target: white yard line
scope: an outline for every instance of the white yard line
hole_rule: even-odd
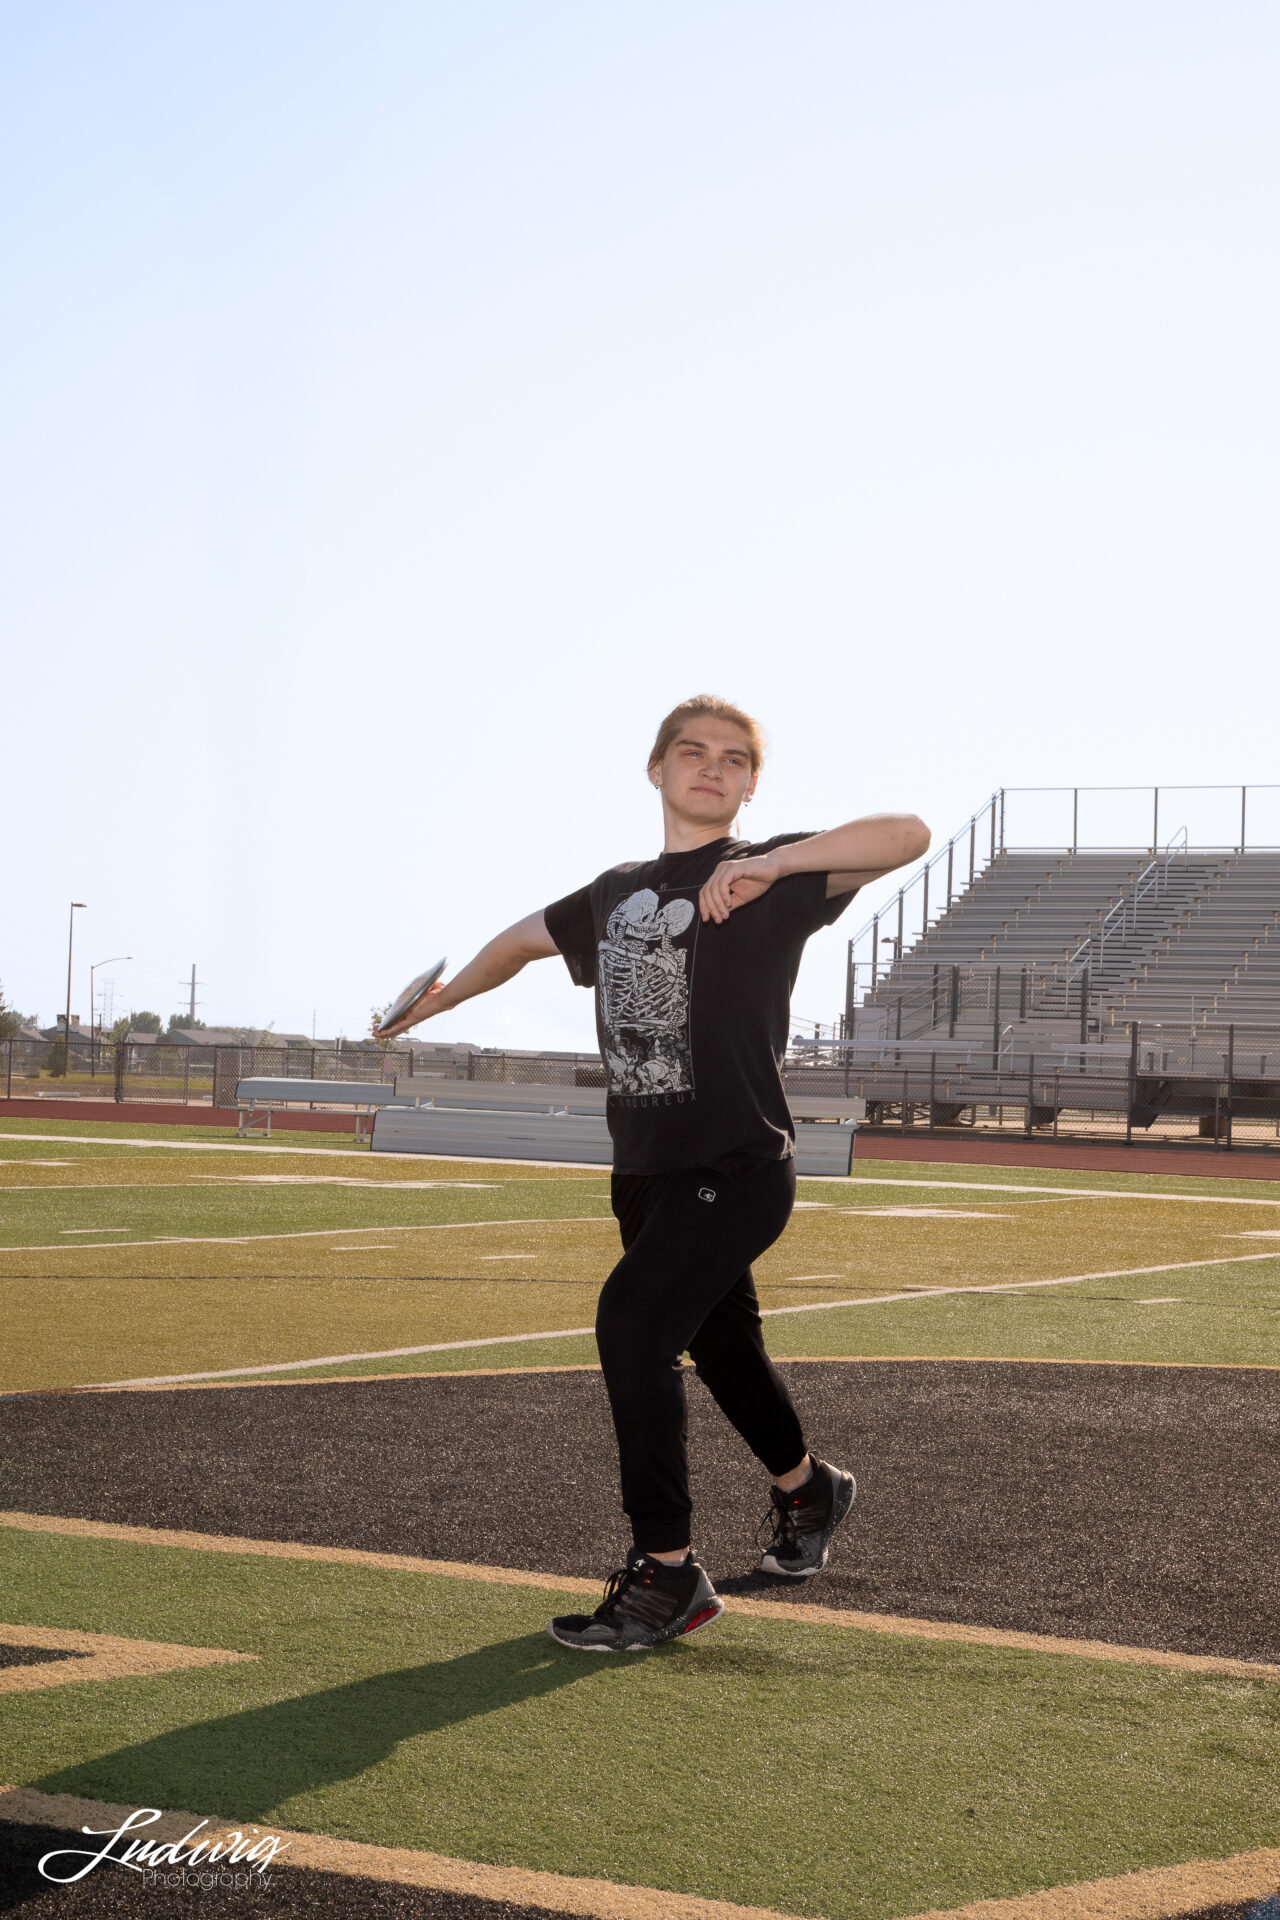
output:
[[[1280,1200],[1227,1196],[1059,1187],[1055,1186],[954,1180],[912,1180],[854,1175],[830,1177],[830,1184],[845,1186],[905,1187],[917,1190],[947,1189],[1004,1193],[1031,1193],[1052,1195],[1059,1199],[1096,1198],[1118,1201],[1137,1200],[1172,1202],[1180,1204],[1209,1204],[1278,1207]],[[806,1203],[811,1206],[824,1203]]]
[[[884,1294],[852,1300],[816,1303],[761,1310],[762,1315],[791,1314],[828,1310],[839,1307],[865,1307],[900,1301],[924,1299],[954,1294],[1020,1292],[1030,1289],[1056,1286],[1229,1264],[1238,1264],[1270,1258],[1280,1259],[1280,1250],[1273,1254],[1258,1254],[1175,1263],[1132,1269],[1088,1273],[1047,1279],[1014,1281],[973,1286],[959,1286],[919,1289],[893,1294]]]
[[[352,1236],[357,1232],[419,1232],[472,1230],[491,1227],[613,1223],[612,1213],[594,1216],[536,1219],[509,1219],[416,1224],[412,1225],[385,1224],[366,1227],[338,1227],[320,1230],[302,1230],[279,1233],[230,1236],[167,1236],[124,1242],[82,1242],[68,1250],[57,1243],[0,1247],[0,1256],[26,1254],[36,1251],[87,1251],[107,1248],[171,1247],[175,1245],[240,1245],[300,1238]]]
[[[376,1180],[335,1173],[323,1174],[284,1173],[227,1175],[196,1173],[194,1179],[211,1185],[232,1186],[277,1185],[295,1187],[320,1186],[417,1192],[421,1190],[493,1190],[510,1182],[440,1179],[406,1179]],[[44,1183],[20,1184],[6,1181],[0,1175],[0,1192],[43,1192],[114,1191],[126,1188],[144,1190],[164,1190],[190,1187],[190,1181],[184,1178],[147,1182],[132,1180],[95,1183]],[[41,1162],[0,1162],[0,1165],[76,1167],[101,1163],[86,1159],[79,1161]]]
[[[448,1342],[195,1373],[92,1384],[80,1391],[150,1387],[308,1370],[365,1361],[586,1336],[594,1332],[593,1326]],[[1280,1258],[1280,1253],[1265,1253],[1132,1269],[1074,1275],[1034,1281],[996,1283],[975,1287],[947,1287],[837,1301],[761,1309],[764,1317],[861,1307],[965,1293],[1020,1292],[1028,1288],[1056,1286],[1210,1266]]]
[[[364,1353],[356,1353],[305,1360],[170,1376],[164,1376],[95,1384],[86,1390],[159,1386],[301,1370],[365,1361],[537,1341],[563,1339],[594,1334],[594,1326],[544,1332],[496,1336]]]
[[[369,1149],[308,1148],[277,1146],[273,1136],[269,1142],[263,1135],[254,1140],[200,1142],[106,1137],[33,1134],[10,1134],[0,1131],[0,1143],[11,1144],[27,1141],[61,1144],[81,1144],[112,1148],[123,1147],[161,1151],[224,1152],[248,1152],[261,1157],[282,1154],[316,1157],[358,1157],[368,1164]],[[378,1161],[398,1161],[481,1164],[504,1167],[516,1165],[560,1169],[583,1173],[595,1171],[607,1176],[610,1170],[604,1163],[597,1168],[586,1162],[558,1162],[553,1160],[511,1159],[480,1154],[435,1154],[379,1151]]]
[[[901,1206],[862,1206],[854,1208],[828,1208],[846,1217],[891,1218],[997,1221],[1016,1219],[1015,1215],[987,1210],[980,1212],[950,1208],[905,1205]]]

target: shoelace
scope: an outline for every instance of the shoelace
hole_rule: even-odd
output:
[[[796,1508],[781,1508],[771,1503],[770,1507],[757,1527],[755,1544],[764,1551],[784,1550],[794,1552],[797,1545]]]
[[[795,1553],[798,1541],[798,1523],[802,1517],[816,1516],[812,1503],[800,1502],[781,1507],[772,1501],[756,1532],[756,1545],[766,1551]],[[805,1482],[802,1491],[810,1491],[815,1482]]]
[[[629,1564],[616,1570],[608,1577],[602,1601],[595,1611],[595,1617],[612,1624],[613,1617],[638,1575],[638,1570]]]

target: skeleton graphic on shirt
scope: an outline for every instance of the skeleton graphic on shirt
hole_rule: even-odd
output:
[[[600,1018],[610,1091],[620,1097],[689,1092],[693,1090],[689,1029],[689,962],[692,943],[676,947],[675,940],[689,929],[696,910],[691,900],[677,897],[662,906],[656,893],[646,887],[620,900],[611,912],[599,950]]]

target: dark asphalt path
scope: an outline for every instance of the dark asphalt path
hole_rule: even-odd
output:
[[[787,1367],[814,1448],[856,1472],[861,1494],[824,1576],[803,1586],[753,1577],[753,1531],[767,1504],[766,1480],[698,1383],[689,1382],[696,1546],[721,1589],[838,1606],[1235,1657],[1280,1660],[1280,1374],[1250,1370],[932,1361],[826,1362]],[[628,1540],[616,1502],[613,1442],[601,1376],[585,1371],[17,1399],[0,1402],[0,1507],[603,1577],[622,1557]]]

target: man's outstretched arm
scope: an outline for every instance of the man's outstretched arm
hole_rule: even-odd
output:
[[[427,1019],[497,987],[514,977],[529,961],[556,956],[560,952],[548,933],[541,909],[502,931],[484,946],[452,979],[437,981],[392,1027],[379,1027],[379,1038],[398,1035]]]
[[[921,857],[930,845],[931,831],[915,814],[882,814],[859,819],[779,849],[783,872],[827,871],[828,879],[827,894],[829,898],[870,882]]]
[[[788,844],[763,855],[721,862],[700,893],[701,917],[723,922],[735,906],[745,905],[786,875],[804,872],[827,872],[827,898],[852,890],[920,857],[928,848],[932,834],[923,821],[915,814],[885,814],[868,816]]]

